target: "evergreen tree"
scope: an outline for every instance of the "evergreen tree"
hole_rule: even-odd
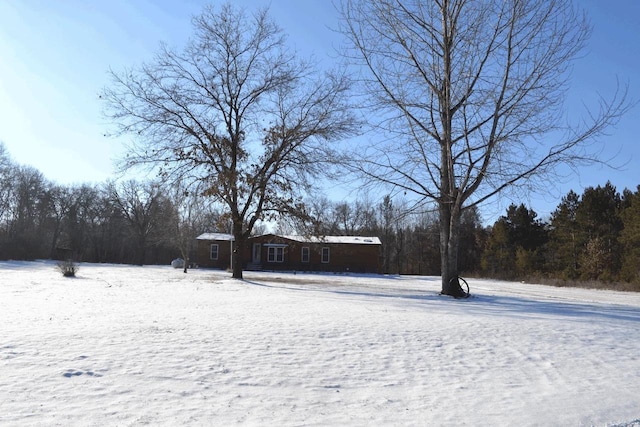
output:
[[[542,247],[546,242],[548,238],[547,234],[545,230],[544,224],[537,219],[537,214],[534,210],[526,208],[523,204],[516,206],[513,204],[508,207],[506,219],[509,230],[510,241],[517,246],[519,246],[528,251],[533,251]]]
[[[490,231],[486,246],[481,259],[481,267],[484,273],[491,277],[506,278],[510,277],[513,273],[512,269],[514,264],[514,252],[510,243],[508,226],[503,216],[493,226]]]
[[[537,219],[537,213],[522,204],[518,206],[511,204],[507,210],[507,215],[500,217],[492,229],[483,258],[482,265],[485,272],[495,277],[509,278],[530,274],[541,270],[543,266],[542,250],[548,238],[544,224]]]
[[[551,216],[549,237],[550,237],[548,257],[548,267],[551,272],[559,274],[565,279],[576,279],[579,274],[579,266],[578,262],[580,245],[578,224],[576,218],[576,214],[580,201],[579,197],[572,189],[567,195],[563,197],[561,202]]]
[[[625,206],[620,215],[624,227],[620,235],[620,241],[623,251],[620,279],[630,282],[640,283],[640,186],[638,186],[635,193],[628,190],[624,191],[623,207]]]
[[[609,181],[604,187],[599,186],[595,188],[591,187],[585,189],[576,213],[576,218],[578,229],[582,234],[579,241],[584,242],[584,251],[581,258],[581,278],[589,280],[599,279],[606,280],[613,280],[621,268],[621,249],[618,239],[623,226],[620,216],[621,196]]]
[[[486,237],[486,233],[481,223],[479,211],[476,206],[464,211],[461,218],[460,237],[460,245],[458,259],[460,271],[466,274],[478,271],[480,267],[482,251]],[[438,236],[435,233],[438,229],[434,229],[434,238]]]

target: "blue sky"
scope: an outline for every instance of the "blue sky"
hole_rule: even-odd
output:
[[[161,40],[180,47],[191,33],[190,19],[208,2],[201,0],[94,0],[1,0],[0,5],[0,138],[16,162],[35,166],[46,178],[61,184],[75,184],[87,182],[102,182],[113,176],[112,160],[123,154],[123,141],[103,137],[109,126],[102,117],[98,91],[109,83],[107,69],[120,70],[151,58]],[[592,102],[594,93],[611,94],[616,88],[616,78],[630,85],[629,96],[640,101],[640,0],[576,0],[587,11],[595,28],[584,56],[575,63],[568,109]],[[640,160],[640,107],[635,107],[604,140],[606,157],[617,153],[618,164],[629,162],[621,171],[595,167],[585,169],[546,194],[531,195],[530,199],[515,201],[528,204],[544,218],[552,211],[570,188],[580,194],[585,187],[605,184],[609,179],[621,192],[625,187],[633,189],[640,184],[640,174],[637,165]],[[336,26],[336,15],[330,0],[238,0],[250,10],[269,4],[272,17],[289,34],[289,39],[303,56],[312,55],[327,64],[332,64],[333,47],[341,38],[329,29]],[[488,208],[501,214],[511,200],[503,200]]]

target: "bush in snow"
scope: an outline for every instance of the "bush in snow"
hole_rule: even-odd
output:
[[[68,260],[66,261],[62,261],[57,264],[57,266],[58,270],[62,273],[64,277],[75,277],[75,275],[79,268],[72,260]]]

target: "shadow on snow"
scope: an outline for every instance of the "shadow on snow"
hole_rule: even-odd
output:
[[[302,292],[319,292],[348,297],[356,297],[418,301],[432,305],[437,304],[441,306],[445,304],[455,309],[458,313],[471,315],[475,313],[479,314],[537,319],[549,317],[565,317],[569,320],[591,322],[595,319],[616,320],[622,322],[635,322],[640,323],[640,307],[616,304],[604,302],[602,304],[592,303],[574,302],[560,298],[553,300],[554,296],[543,297],[548,299],[539,299],[533,295],[529,298],[523,296],[475,294],[471,287],[471,298],[458,300],[445,296],[440,295],[439,291],[427,290],[423,291],[392,286],[376,288],[370,288],[363,284],[347,284],[337,285],[316,280],[277,278],[274,280],[242,280],[248,285]],[[430,279],[425,279],[425,282],[435,282]]]

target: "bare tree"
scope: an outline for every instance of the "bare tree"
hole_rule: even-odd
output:
[[[135,242],[138,264],[143,265],[146,258],[146,250],[150,243],[160,241],[165,233],[164,227],[168,225],[166,200],[161,191],[159,184],[154,182],[140,183],[134,180],[129,180],[118,185],[110,184],[110,196],[114,205],[118,209],[130,228],[131,235]]]
[[[45,258],[49,255],[48,244],[43,237],[46,232],[46,223],[48,204],[45,195],[51,185],[38,170],[30,166],[18,166],[14,172],[12,186],[12,195],[9,208],[10,215],[9,230],[9,235],[13,242],[10,249],[17,259],[30,259]]]
[[[323,236],[337,234],[339,229],[336,218],[333,214],[335,203],[333,202],[323,194],[319,193],[311,196],[305,201],[305,215],[299,215],[289,218],[290,223],[282,224],[278,223],[280,229],[290,230],[289,231],[307,236]]]
[[[353,205],[347,202],[335,203],[333,210],[333,215],[338,226],[338,233],[346,235],[355,235],[358,228],[359,228],[361,220],[361,211],[359,210],[357,205]]]
[[[184,261],[183,272],[187,273],[190,262],[190,255],[194,248],[194,244],[198,235],[208,230],[209,217],[215,222],[219,222],[223,216],[214,209],[210,204],[211,199],[202,197],[202,190],[196,185],[189,189],[184,180],[179,180],[173,183],[172,187],[169,191],[169,195],[173,209],[169,237],[172,244],[178,248]],[[219,229],[221,224],[216,224],[213,229]]]
[[[161,167],[164,173],[195,175],[206,186],[205,194],[223,203],[231,219],[237,252],[234,256],[233,278],[242,278],[243,247],[256,222],[272,215],[283,215],[299,210],[302,192],[314,183],[309,178],[322,173],[330,142],[352,132],[353,122],[345,101],[349,81],[342,75],[318,75],[311,64],[297,59],[294,53],[287,50],[281,29],[269,19],[266,9],[251,15],[226,3],[219,10],[209,7],[193,20],[195,34],[185,48],[178,51],[163,45],[153,62],[119,74],[112,71],[113,85],[101,94],[107,105],[106,115],[119,124],[118,134],[132,134],[135,138],[126,166],[147,165]]]
[[[624,91],[618,91],[611,100],[600,99],[599,111],[592,113],[579,125],[569,125],[563,107],[571,63],[586,44],[591,27],[584,14],[575,9],[572,0],[342,0],[340,8],[343,17],[341,30],[351,41],[344,54],[360,69],[362,89],[377,134],[385,136],[365,150],[360,146],[353,165],[357,172],[371,180],[417,196],[420,201],[436,203],[439,212],[442,294],[462,296],[457,283],[461,213],[508,189],[534,187],[550,177],[558,165],[576,166],[600,161],[589,145],[628,109]]]
[[[49,252],[49,258],[58,260],[61,255],[57,253],[63,231],[65,219],[68,218],[71,212],[74,208],[75,201],[73,196],[74,190],[70,187],[66,187],[54,185],[46,191],[47,215],[49,218],[50,247]],[[73,254],[66,253],[64,258],[72,258]]]
[[[8,229],[10,208],[13,191],[13,184],[16,166],[14,164],[3,142],[0,140],[0,232],[4,232]]]

